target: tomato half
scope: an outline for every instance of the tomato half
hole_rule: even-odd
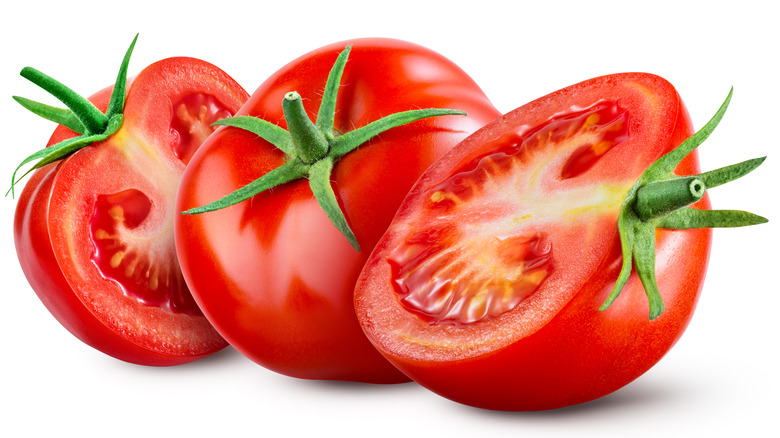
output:
[[[619,389],[645,372],[673,346],[689,322],[704,278],[710,246],[710,229],[657,230],[656,273],[666,311],[651,321],[648,317],[648,301],[640,280],[633,273],[619,297],[607,310],[599,311],[617,281],[622,259],[617,225],[623,199],[646,168],[693,133],[689,116],[676,90],[662,78],[647,74],[620,74],[596,78],[561,90],[530,103],[485,126],[435,163],[417,182],[367,262],[356,286],[355,302],[358,318],[369,339],[390,361],[412,379],[447,398],[469,405],[496,410],[536,410],[556,408],[589,401]],[[688,175],[697,171],[696,155],[690,155],[675,169],[677,174]],[[708,209],[707,197],[694,206]]]
[[[302,56],[278,71],[257,89],[238,114],[258,117],[287,128],[281,105],[287,93],[297,90],[312,121],[317,113],[330,69],[345,46],[353,44],[338,92],[334,125],[336,137],[393,113],[420,108],[448,108],[466,111],[469,116],[446,116],[426,119],[386,131],[337,162],[330,179],[339,204],[363,252],[355,251],[323,212],[305,179],[288,183],[221,210],[176,219],[176,240],[183,272],[199,306],[218,331],[240,352],[267,368],[291,376],[314,379],[333,379],[385,383],[409,380],[381,357],[366,339],[355,318],[352,296],[355,281],[370,251],[391,220],[405,194],[428,164],[475,130],[500,115],[470,77],[445,57],[414,44],[388,39],[369,39],[332,44]],[[193,158],[184,174],[176,208],[182,211],[200,207],[237,190],[285,163],[287,156],[253,133],[232,127],[223,127],[215,132]]]
[[[175,196],[180,177],[188,160],[214,128],[209,125],[215,120],[233,115],[249,96],[229,75],[212,65],[193,58],[169,58],[148,66],[132,80],[128,87],[121,128],[105,140],[79,150],[63,160],[41,168],[33,174],[20,196],[15,218],[15,243],[20,263],[30,284],[48,309],[70,332],[89,345],[121,360],[146,365],[172,365],[194,361],[228,345],[210,325],[192,298],[179,268],[174,245],[173,226]],[[89,98],[99,110],[106,111],[113,86]],[[75,132],[59,125],[49,142],[49,146],[76,136]]]

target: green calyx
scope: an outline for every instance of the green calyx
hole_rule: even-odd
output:
[[[14,195],[15,185],[29,173],[58,160],[63,159],[80,149],[93,143],[102,141],[118,131],[123,122],[123,113],[126,95],[127,73],[130,57],[138,37],[136,35],[125,55],[119,70],[106,113],[103,113],[88,100],[61,83],[39,71],[29,67],[24,68],[19,74],[48,92],[62,102],[67,108],[54,107],[17,96],[12,97],[21,105],[39,116],[65,126],[78,134],[77,136],[40,150],[24,159],[13,172],[11,186],[8,192]],[[34,166],[17,179],[17,172],[26,164],[38,160]]]
[[[727,98],[713,118],[699,131],[651,165],[640,177],[629,192],[622,205],[618,220],[618,226],[623,258],[622,267],[616,285],[600,310],[604,310],[612,304],[628,281],[633,265],[642,283],[648,298],[650,321],[656,318],[663,312],[664,307],[655,276],[655,229],[681,229],[748,226],[767,222],[766,218],[748,212],[731,210],[701,210],[688,206],[703,197],[707,189],[732,181],[745,175],[757,168],[767,157],[750,160],[694,176],[679,177],[672,172],[684,158],[707,139],[724,115],[732,96],[731,91]]]
[[[286,155],[287,162],[247,185],[209,204],[182,212],[182,214],[199,214],[221,209],[244,201],[262,192],[285,183],[304,178],[308,179],[311,190],[321,207],[333,224],[347,239],[354,249],[361,251],[358,242],[339,205],[331,184],[331,173],[337,161],[374,137],[390,129],[426,118],[445,115],[466,115],[463,111],[444,109],[427,109],[413,110],[392,114],[349,132],[339,135],[334,130],[334,123],[338,90],[351,46],[347,46],[339,55],[328,76],[321,104],[315,122],[311,121],[305,111],[299,94],[293,91],[286,94],[281,104],[289,131],[259,118],[248,116],[237,116],[220,120],[213,124],[235,127],[249,131],[266,140]]]

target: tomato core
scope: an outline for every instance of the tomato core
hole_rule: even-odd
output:
[[[172,105],[172,116],[170,130],[174,153],[183,163],[187,164],[196,150],[216,128],[212,123],[224,118],[234,115],[212,95],[201,93],[193,93],[182,98]]]
[[[126,295],[134,298],[146,305],[159,307],[174,312],[195,315],[202,315],[189,292],[178,265],[172,261],[176,261],[172,238],[169,246],[157,249],[154,236],[150,236],[144,226],[152,208],[152,201],[142,192],[133,188],[116,193],[97,195],[94,213],[90,225],[93,248],[92,262],[96,265],[102,276],[119,284]]]
[[[524,127],[510,139],[502,138],[503,146],[486,145],[485,153],[465,162],[425,193],[421,223],[410,224],[402,245],[394,249],[387,260],[390,266],[394,290],[405,309],[430,324],[466,325],[493,319],[514,308],[537,291],[554,270],[552,241],[544,224],[558,215],[551,206],[568,204],[552,198],[566,194],[541,183],[549,166],[558,182],[587,173],[611,149],[628,138],[628,114],[615,101],[601,101],[587,108],[573,107],[534,127]],[[536,163],[545,163],[541,169]]]

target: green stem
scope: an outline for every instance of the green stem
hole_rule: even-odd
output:
[[[298,93],[293,91],[286,94],[283,103],[283,111],[288,128],[291,135],[293,144],[301,160],[307,164],[311,164],[322,158],[327,154],[329,146],[324,134],[318,129],[308,116],[303,106],[301,97]]]
[[[704,182],[696,177],[685,177],[668,180],[653,182],[643,185],[638,189],[636,202],[634,208],[640,219],[644,221],[664,216],[672,212],[695,202],[703,197],[706,189]]]

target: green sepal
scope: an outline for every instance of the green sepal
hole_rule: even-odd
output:
[[[338,91],[349,54],[350,54],[352,45],[348,45],[338,56],[334,64],[329,73],[324,91],[323,96],[315,124],[317,129],[324,134],[329,141],[334,139],[334,129],[336,105]]]
[[[397,127],[425,118],[449,115],[467,115],[463,111],[444,109],[418,109],[392,114],[376,121],[370,123],[356,130],[350,131],[334,139],[331,146],[331,153],[334,158],[339,158],[351,152],[361,145],[385,131]]]
[[[766,157],[761,157],[721,168],[698,175],[699,178],[706,184],[707,188],[712,188],[733,181],[746,175],[754,170],[758,167],[765,161]]]
[[[37,115],[43,118],[62,125],[79,134],[84,134],[86,129],[77,116],[69,109],[56,107],[44,104],[21,97],[17,96],[13,96],[14,100],[25,108]]]
[[[602,305],[599,310],[606,310],[616,299],[630,277],[632,271],[633,261],[634,238],[635,234],[634,229],[637,225],[641,225],[641,221],[635,216],[621,212],[618,219],[618,229],[620,237],[622,260],[621,270],[615,285],[609,296]]]
[[[338,56],[328,76],[316,122],[312,122],[303,107],[300,95],[293,91],[286,94],[282,104],[288,130],[261,119],[248,116],[239,116],[223,119],[214,124],[234,127],[252,132],[286,153],[286,163],[248,185],[209,204],[182,212],[182,214],[199,214],[224,208],[246,200],[259,193],[282,184],[302,178],[308,178],[310,187],[314,196],[335,227],[343,234],[353,248],[360,252],[359,245],[338,202],[330,180],[332,171],[338,160],[383,132],[421,119],[445,115],[466,115],[463,111],[444,109],[419,109],[392,114],[354,130],[341,134],[334,131],[334,123],[338,90],[351,46],[347,46]]]
[[[286,154],[289,158],[296,158],[297,154],[293,146],[291,137],[289,132],[283,128],[260,118],[249,116],[234,116],[216,121],[211,125],[229,126],[239,128],[254,133],[268,142]]]
[[[181,212],[187,215],[200,214],[225,208],[247,200],[256,195],[277,186],[305,177],[309,174],[310,165],[305,164],[297,160],[285,162],[286,163],[272,170],[245,186],[217,200],[203,206]]]
[[[320,206],[334,225],[347,239],[350,244],[356,251],[360,251],[360,247],[354,234],[349,226],[344,214],[339,206],[335,193],[332,187],[330,179],[334,163],[333,157],[327,157],[318,161],[312,165],[309,175],[309,184],[312,191]]]
[[[127,79],[127,74],[129,65],[129,61],[138,38],[138,33],[134,38],[126,52],[118,72],[107,109],[106,114],[109,119],[116,115],[123,114],[126,97]]]
[[[656,228],[665,229],[685,229],[708,228],[729,228],[756,225],[769,222],[767,218],[748,212],[736,210],[701,210],[690,207],[686,207],[676,211],[657,221]]]
[[[126,95],[127,73],[130,58],[138,37],[137,34],[124,56],[110,98],[106,113],[103,113],[89,101],[58,81],[28,66],[21,71],[21,75],[50,93],[67,106],[67,109],[50,106],[24,98],[15,96],[14,99],[24,107],[37,115],[65,126],[80,135],[42,149],[28,156],[17,166],[12,175],[11,187],[6,194],[15,195],[15,185],[30,172],[67,157],[78,150],[97,142],[103,141],[118,131],[124,121],[123,112]],[[24,165],[37,160],[36,164],[18,179],[15,176]]]
[[[108,117],[103,113],[91,102],[60,82],[41,72],[31,67],[25,67],[20,73],[21,76],[29,80],[52,95],[66,105],[80,121],[87,131],[83,133],[89,135],[102,132],[108,124]]]
[[[705,141],[719,124],[729,105],[733,95],[733,87],[714,116],[698,131],[693,135],[682,142],[679,146],[660,158],[654,163],[646,169],[638,181],[644,183],[651,181],[655,181],[669,178],[674,176],[674,170],[682,160]]]
[[[662,297],[658,288],[655,273],[655,229],[651,226],[644,226],[644,224],[635,228],[636,234],[634,238],[633,258],[636,269],[645,290],[648,299],[649,307],[649,319],[652,320],[656,318],[663,312],[664,308]]]
[[[655,229],[681,229],[748,226],[767,222],[766,218],[748,212],[731,210],[700,210],[687,206],[703,197],[705,190],[737,179],[756,169],[766,158],[758,158],[693,176],[676,176],[673,171],[681,161],[707,139],[723,117],[732,97],[733,88],[715,115],[704,127],[647,168],[629,191],[621,207],[618,219],[618,230],[621,241],[622,265],[615,286],[599,310],[605,310],[616,300],[635,268],[648,297],[649,309],[649,319],[653,320],[662,314],[664,307],[655,274]]]
[[[44,149],[40,150],[24,159],[17,167],[12,174],[12,185],[9,191],[13,195],[14,184],[15,185],[31,172],[54,162],[65,158],[71,154],[91,144],[103,141],[118,130],[122,123],[123,115],[120,114],[113,117],[109,122],[106,130],[103,134],[83,135],[68,139]],[[38,160],[33,166],[17,179],[16,175],[20,168],[29,163]]]

